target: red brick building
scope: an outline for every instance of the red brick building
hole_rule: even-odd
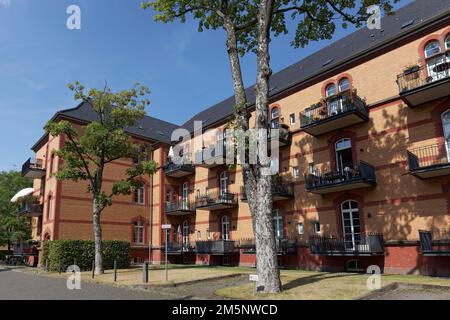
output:
[[[450,0],[420,0],[404,7],[393,16],[383,18],[380,30],[361,29],[271,76],[271,127],[280,129],[279,176],[273,181],[274,218],[280,266],[326,270],[362,270],[375,263],[386,273],[416,273],[439,275],[450,274],[450,147]],[[157,173],[145,180],[145,187],[134,195],[118,197],[103,216],[104,238],[123,239],[131,241],[135,262],[151,259],[156,264],[163,260],[165,238],[160,227],[164,222],[172,225],[167,241],[170,262],[209,264],[255,265],[255,253],[249,208],[242,187],[243,183],[241,169],[228,170],[227,166],[204,163],[177,165],[168,161],[172,130],[181,127],[193,132],[193,121],[202,121],[203,128],[216,130],[199,149],[195,140],[183,145],[185,155],[194,161],[202,149],[222,145],[227,138],[224,127],[231,115],[234,99],[230,98],[199,113],[181,126],[147,117],[129,131],[137,142],[154,146],[153,159],[162,165]],[[40,239],[92,238],[90,201],[85,184],[54,180],[51,175],[61,164],[59,158],[51,156],[51,150],[62,147],[65,138],[43,136],[33,147],[37,161],[24,163],[23,174],[34,179],[35,194],[42,206],[27,213],[33,217],[33,236]],[[90,107],[84,104],[57,113],[53,119],[66,119],[81,127],[94,119]],[[134,161],[125,159],[111,164],[106,171],[106,186],[121,178]],[[253,89],[248,87],[249,103],[254,104]],[[223,158],[224,152],[216,152],[208,158]]]

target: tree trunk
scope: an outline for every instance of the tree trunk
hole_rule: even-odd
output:
[[[93,202],[93,229],[94,233],[95,255],[95,275],[99,275],[104,273],[103,267],[102,244],[102,233],[100,217],[101,211],[96,196]]]
[[[8,255],[11,255],[11,241],[12,240],[8,239],[7,244]]]
[[[258,175],[257,198],[258,209],[256,215],[256,235],[257,269],[259,278],[257,283],[258,291],[269,293],[276,293],[281,291],[280,273],[277,264],[277,254],[273,224],[272,201],[272,195],[271,191],[272,177],[261,170],[270,168],[270,163],[268,159],[262,156],[266,154],[266,146],[260,144],[257,151],[260,156]],[[257,71],[256,94],[255,108],[256,106],[256,116],[255,127],[258,131],[259,141],[267,140],[269,95],[269,81],[271,74],[269,49],[271,20],[273,8],[273,4],[271,0],[261,0],[259,5],[258,20]]]

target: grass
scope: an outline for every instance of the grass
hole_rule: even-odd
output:
[[[274,295],[261,294],[253,295],[253,284],[249,283],[244,285],[223,288],[216,291],[217,295],[229,298],[242,299],[284,299],[307,300],[348,300],[355,299],[371,292],[367,287],[367,283],[368,275],[362,274],[336,273],[290,270],[282,270],[281,275],[283,289],[282,293]],[[450,279],[436,278],[414,275],[381,275],[381,287],[396,282],[448,286],[450,291]]]

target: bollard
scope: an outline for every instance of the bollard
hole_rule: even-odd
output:
[[[148,279],[149,272],[148,274],[149,270],[149,264],[150,263],[146,262],[143,264],[142,275],[142,279],[144,283],[148,283],[149,277]]]
[[[74,260],[73,265],[77,265],[77,261],[75,257],[74,259],[73,262]]]
[[[114,261],[114,282],[118,281],[117,280],[117,263],[115,259]]]
[[[92,279],[94,279],[95,271],[95,260],[93,260],[92,263]]]
[[[49,265],[49,260],[47,257],[45,264],[45,271],[47,272],[51,271],[49,269],[50,263]]]
[[[61,259],[59,259],[58,262],[58,273],[61,274]]]

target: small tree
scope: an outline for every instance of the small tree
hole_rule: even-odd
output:
[[[29,219],[18,216],[18,206],[10,201],[13,196],[19,191],[28,187],[32,187],[32,184],[30,180],[23,177],[20,172],[11,171],[9,172],[0,172],[0,245],[8,245],[8,253],[11,253],[11,246],[14,242],[27,240],[30,239],[30,226]]]
[[[235,102],[233,126],[246,131],[249,127],[247,98],[243,81],[239,57],[252,50],[257,56],[257,76],[255,88],[256,97],[255,102],[255,129],[261,129],[269,129],[268,113],[269,95],[269,82],[272,71],[270,65],[270,44],[272,35],[277,36],[288,33],[287,20],[293,20],[296,24],[294,37],[291,44],[296,47],[304,47],[311,41],[315,41],[332,38],[339,21],[344,28],[350,23],[360,26],[369,18],[368,7],[372,5],[379,5],[381,10],[389,13],[392,8],[391,3],[399,1],[397,0],[240,0],[154,0],[141,3],[143,9],[151,8],[158,13],[153,17],[157,21],[167,23],[177,19],[184,23],[189,14],[199,22],[198,31],[222,29],[226,32],[226,48],[231,69]],[[265,157],[260,157],[256,165],[241,163],[250,210],[255,237],[258,280],[257,286],[259,291],[276,293],[281,290],[280,274],[277,267],[276,246],[272,221],[272,200],[271,189],[272,177],[261,173],[271,165]],[[259,130],[258,141],[265,140],[264,130]],[[265,154],[264,146],[259,145],[258,154]]]
[[[112,200],[114,196],[122,194],[130,194],[142,185],[139,175],[152,174],[156,171],[157,165],[154,161],[147,161],[147,152],[134,142],[131,136],[126,132],[126,128],[135,125],[136,121],[144,117],[145,113],[145,107],[150,102],[144,97],[149,93],[148,88],[137,84],[130,90],[125,90],[115,93],[106,84],[103,90],[92,89],[86,94],[82,85],[78,82],[68,86],[74,93],[74,98],[89,104],[95,112],[98,119],[87,124],[80,133],[68,121],[50,122],[46,124],[46,131],[53,136],[65,135],[65,145],[59,150],[52,151],[63,160],[62,168],[55,174],[58,180],[87,181],[89,185],[87,191],[92,197],[92,212],[95,249],[95,275],[103,272],[101,215],[105,208],[112,205]],[[111,190],[105,190],[103,183],[105,166],[112,162],[122,158],[128,158],[139,159],[136,165],[126,171],[126,178],[115,183]]]

